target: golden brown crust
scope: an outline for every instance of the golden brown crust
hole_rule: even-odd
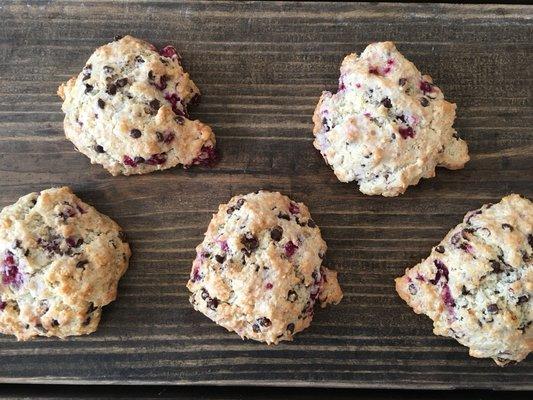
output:
[[[120,228],[116,223],[76,197],[68,187],[50,189],[21,197],[15,204],[4,208],[0,214],[0,333],[16,335],[19,340],[26,340],[36,336],[54,336],[62,338],[73,335],[89,334],[97,329],[101,313],[101,307],[108,304],[116,298],[118,281],[127,268],[130,255],[129,245],[124,242]]]
[[[447,102],[439,88],[433,84],[430,75],[421,75],[414,65],[399,53],[392,42],[370,44],[361,55],[349,54],[342,61],[338,93],[323,92],[313,115],[315,146],[320,152],[339,180],[343,182],[357,181],[361,192],[371,195],[396,196],[403,193],[408,186],[417,184],[421,178],[429,178],[435,176],[435,167],[440,166],[452,169],[462,168],[469,159],[466,143],[458,137],[452,126],[455,118],[455,104]]]
[[[101,164],[113,175],[141,174],[169,168],[181,164],[186,167],[196,164],[206,164],[214,160],[215,137],[210,128],[199,121],[188,119],[186,106],[198,100],[201,93],[181,66],[179,57],[173,48],[167,46],[159,54],[152,45],[130,36],[126,36],[119,40],[100,47],[92,54],[82,72],[59,87],[57,93],[64,101],[62,107],[65,114],[64,127],[66,136],[80,152],[88,156],[93,164]]]
[[[470,349],[470,354],[475,357],[491,357],[500,365],[524,359],[533,348],[531,323],[533,319],[532,297],[533,291],[533,204],[528,200],[517,195],[505,196],[498,204],[484,206],[480,209],[467,213],[463,222],[450,231],[439,245],[434,248],[430,256],[414,267],[406,270],[405,275],[396,279],[396,289],[401,298],[419,314],[427,314],[434,322],[434,334],[453,337]]]
[[[297,203],[278,193],[260,191],[242,196],[235,196],[226,204],[221,205],[209,225],[203,243],[199,245],[187,287],[192,293],[191,302],[195,308],[220,325],[242,337],[275,344],[283,340],[292,340],[293,335],[309,326],[313,316],[313,305],[318,300],[330,303],[338,303],[343,296],[337,281],[336,273],[320,266],[327,246],[321,237],[319,229],[313,221],[306,206],[302,203]]]

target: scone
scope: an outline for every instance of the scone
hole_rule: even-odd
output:
[[[233,197],[228,204],[222,204],[210,223],[203,242],[198,247],[187,288],[192,292],[190,299],[193,307],[218,324],[242,337],[273,344],[283,340],[292,340],[294,334],[308,327],[313,317],[313,308],[317,300],[323,304],[339,302],[343,296],[337,280],[337,273],[320,265],[327,247],[305,204],[291,201],[288,197],[276,192],[260,191],[246,195]]]
[[[392,42],[371,43],[361,55],[351,54],[344,58],[341,67],[338,93],[323,92],[313,116],[315,141],[314,145],[320,152],[339,180],[343,182],[358,181],[360,191],[369,195],[396,196],[403,193],[408,186],[417,184],[420,179],[435,176],[435,166],[441,166],[450,169],[461,169],[469,159],[467,145],[456,133],[452,126],[455,118],[455,105],[444,100],[443,93],[432,81],[431,77],[420,73],[415,66],[401,55]]]
[[[406,272],[404,276],[396,279],[396,288],[399,294],[416,312],[428,315],[434,322],[434,334],[453,337],[460,343],[470,348],[470,355],[476,357],[491,357],[500,365],[524,359],[533,348],[533,330],[531,324],[533,317],[532,297],[533,292],[533,203],[513,193],[494,205],[488,204],[477,210],[467,213],[463,222],[450,231],[441,243],[435,247],[428,258]]]
[[[63,337],[93,333],[97,329],[103,307],[116,298],[118,281],[127,268],[131,251],[118,225],[113,221],[76,197],[68,187],[46,189],[39,193],[32,193],[22,197],[13,205],[5,207],[0,213],[0,333],[14,335],[20,340],[26,340],[36,336]]]
[[[63,100],[62,110],[65,114],[64,127],[66,137],[71,140],[79,151],[88,156],[93,164],[100,164],[114,175],[142,174],[165,169],[181,164],[186,167],[196,164],[210,165],[216,160],[215,137],[210,128],[199,121],[188,119],[187,106],[199,102],[200,92],[180,64],[180,57],[172,46],[165,47],[158,52],[153,45],[130,36],[126,36],[97,49],[91,56],[80,74],[59,87],[58,94]]]

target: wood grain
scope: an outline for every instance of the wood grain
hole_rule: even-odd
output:
[[[189,400],[232,400],[250,398],[257,400],[270,400],[274,399],[293,400],[402,400],[446,400],[450,398],[450,393],[446,391],[410,390],[377,390],[373,389],[321,388],[239,387],[159,386],[155,385],[133,386],[129,385],[103,386],[41,385],[26,385],[6,384],[0,386],[0,398],[4,400],[29,400],[88,399],[105,400],[109,399],[140,400],[172,399]],[[453,392],[453,396],[460,398],[474,398],[480,400],[529,400],[530,396],[526,392],[478,390],[458,390]]]
[[[532,357],[518,365],[498,369],[492,361],[469,358],[466,349],[450,339],[433,336],[429,318],[415,315],[394,293],[393,278],[422,258],[467,211],[514,191],[533,198],[533,148],[531,83],[533,8],[528,6],[198,2],[132,2],[84,1],[21,2],[3,1],[0,10],[0,207],[13,203],[22,194],[56,185],[71,185],[79,196],[119,222],[128,234],[135,255],[120,288],[118,301],[107,307],[98,333],[86,337],[19,343],[8,337],[0,337],[0,381],[44,383],[134,383],[280,385],[386,388],[439,388],[532,389],[533,362]],[[234,195],[262,188],[280,191],[308,205],[329,247],[325,263],[339,270],[346,297],[340,305],[318,312],[312,326],[293,342],[273,347],[238,339],[190,308],[185,286],[196,246],[217,206]],[[439,170],[437,178],[424,181],[399,198],[364,197],[353,185],[339,183],[311,144],[311,114],[322,89],[335,89],[340,62],[347,52],[360,52],[370,41],[395,40],[400,50],[424,72],[430,73],[449,99],[458,105],[457,129],[469,143],[472,159],[462,171]],[[172,43],[182,55],[187,69],[203,93],[203,101],[192,115],[213,126],[223,158],[216,168],[175,169],[145,176],[114,178],[73,149],[63,136],[60,103],[54,92],[60,83],[78,72],[95,47],[110,40],[115,35],[129,33],[160,45]]]

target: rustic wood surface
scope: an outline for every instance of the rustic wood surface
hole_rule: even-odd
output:
[[[533,198],[533,147],[531,86],[533,8],[528,6],[280,3],[130,2],[3,1],[0,5],[0,206],[11,204],[22,194],[59,185],[71,185],[79,196],[119,222],[128,234],[134,254],[130,268],[121,282],[118,301],[107,307],[97,334],[66,340],[41,339],[20,344],[10,337],[0,337],[0,382],[67,383],[99,383],[242,384],[410,388],[463,388],[532,389],[533,356],[518,365],[499,368],[491,360],[470,359],[465,348],[450,339],[433,336],[431,320],[414,314],[394,292],[393,279],[422,258],[470,210],[514,191]],[[338,269],[346,296],[340,305],[317,312],[312,327],[297,336],[294,342],[271,346],[241,340],[192,310],[185,287],[194,253],[214,210],[232,196],[262,188],[280,191],[308,205],[329,247],[325,263]],[[349,52],[361,52],[370,41],[395,40],[400,50],[424,72],[431,74],[449,99],[458,105],[457,129],[469,143],[472,159],[462,171],[439,170],[436,178],[424,181],[398,198],[367,197],[357,191],[355,185],[339,183],[311,143],[311,114],[322,89],[335,89],[342,57]],[[192,115],[213,126],[223,158],[218,167],[169,170],[144,176],[114,177],[75,151],[63,134],[60,101],[55,94],[58,85],[79,71],[95,47],[111,40],[114,35],[130,33],[159,45],[173,44],[184,57],[184,64],[203,93],[203,101]]]
[[[525,392],[482,390],[457,390],[453,391],[433,390],[389,390],[367,389],[329,388],[300,388],[260,387],[170,386],[145,385],[141,386],[107,385],[94,386],[62,385],[26,385],[6,384],[0,386],[0,400],[48,400],[71,399],[93,399],[104,400],[108,399],[143,400],[169,399],[192,400],[242,400],[246,399],[263,400],[279,399],[284,400],[447,400],[452,399],[501,400],[530,400],[530,393]]]

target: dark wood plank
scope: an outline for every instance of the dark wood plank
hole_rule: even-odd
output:
[[[524,392],[477,390],[459,390],[452,393],[445,391],[413,390],[374,390],[368,389],[292,388],[254,387],[222,387],[174,386],[93,386],[53,385],[12,385],[0,385],[0,398],[12,400],[19,399],[45,400],[66,399],[139,399],[147,400],[152,399],[209,400],[233,400],[249,398],[260,400],[282,399],[287,400],[429,400],[444,400],[454,396],[454,398],[474,398],[478,400],[514,400],[529,399],[529,394]]]
[[[282,385],[384,388],[461,388],[532,389],[533,362],[530,358],[518,365],[498,369],[492,361],[468,358],[467,350],[450,339],[432,336],[429,318],[414,315],[394,293],[393,278],[422,258],[467,211],[514,191],[533,198],[533,146],[531,84],[533,9],[529,6],[196,2],[68,2],[4,1],[0,9],[0,160],[1,174],[0,207],[11,203],[25,193],[57,185],[71,185],[82,198],[118,221],[127,231],[135,253],[129,270],[121,283],[118,301],[106,308],[99,332],[87,337],[19,343],[8,337],[0,337],[0,382],[65,383],[134,383]],[[273,347],[242,340],[216,326],[189,306],[185,286],[195,248],[218,204],[237,194],[261,189],[276,189],[308,204],[329,246],[326,262],[339,270],[346,297],[340,305],[318,313],[312,326],[292,342]],[[370,41],[394,39],[402,52],[425,72],[430,73],[449,98],[458,104],[457,128],[468,141],[473,159],[463,171],[439,171],[437,178],[422,182],[397,199],[363,196],[353,185],[339,183],[311,145],[311,116],[320,91],[336,87],[339,64],[346,52],[360,52]],[[140,177],[112,177],[100,167],[93,166],[64,139],[59,99],[54,95],[58,84],[77,72],[95,47],[127,32],[160,45],[170,43],[178,48],[192,77],[205,95],[194,116],[213,125],[224,160],[214,169],[171,170]]]

